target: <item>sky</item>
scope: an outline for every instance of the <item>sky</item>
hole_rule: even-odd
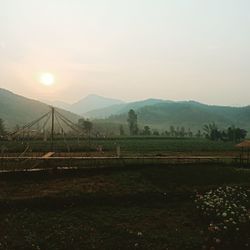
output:
[[[130,101],[149,98],[160,98],[170,100],[194,100],[209,104],[230,105],[250,105],[250,0],[86,0],[0,0],[0,88],[5,88],[22,95],[36,99],[45,100],[60,100],[72,103],[90,94],[95,94]],[[44,85],[38,80],[42,72],[49,72],[55,76],[55,83],[49,87]]]

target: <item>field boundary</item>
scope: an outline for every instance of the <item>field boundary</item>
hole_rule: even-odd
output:
[[[212,163],[221,164],[231,164],[239,162],[239,158],[230,156],[142,156],[120,157],[107,157],[109,156],[101,157],[55,157],[57,156],[45,157],[41,156],[35,157],[0,157],[0,171],[22,171],[57,169],[81,169],[98,168],[138,166],[148,166],[167,165],[190,164]]]

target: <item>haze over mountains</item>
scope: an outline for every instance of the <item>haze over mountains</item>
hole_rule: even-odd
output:
[[[138,122],[140,126],[148,125],[155,129],[164,130],[168,129],[170,125],[189,128],[195,131],[202,128],[207,123],[215,122],[218,126],[223,128],[232,125],[238,126],[246,129],[250,132],[250,106],[240,107],[218,106],[207,105],[193,101],[189,101],[175,102],[167,100],[155,99],[150,99],[134,102],[126,103],[122,101],[103,97],[95,95],[91,95],[72,105],[57,101],[52,105],[63,107],[71,112],[61,109],[60,111],[71,120],[75,122],[80,118],[79,114],[86,118],[90,118],[97,124],[106,124],[107,129],[108,124],[112,124],[111,130],[115,127],[119,127],[120,124],[127,125],[127,113],[130,109],[134,109],[138,115]],[[0,89],[0,117],[4,120],[7,127],[12,128],[17,124],[22,125],[35,119],[47,112],[49,108],[47,104],[18,95],[4,89]]]
[[[109,98],[104,97],[93,94],[91,94],[72,104],[67,103],[62,101],[43,101],[53,106],[68,110],[75,113],[79,115],[82,115],[93,110],[109,107],[113,105],[121,104],[126,103],[120,100]]]
[[[140,124],[144,125],[148,125],[152,127],[160,130],[169,129],[169,126],[173,125],[177,127],[185,126],[184,127],[192,129],[193,131],[201,129],[206,124],[214,122],[221,128],[225,128],[232,125],[241,127],[250,132],[250,107],[237,107],[219,106],[215,106],[207,105],[192,101],[174,102],[169,102],[164,101],[151,105],[149,105],[135,109],[138,115],[138,119]],[[127,113],[121,113],[119,114],[113,115],[106,119],[110,122],[125,123],[127,119]]]

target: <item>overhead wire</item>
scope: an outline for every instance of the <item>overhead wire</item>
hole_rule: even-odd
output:
[[[58,112],[56,110],[56,112],[58,115],[61,121],[62,121],[69,127],[73,130],[78,133],[81,132],[79,133],[83,132],[82,129],[81,129],[72,122]]]
[[[30,128],[34,125],[36,124],[48,115],[51,113],[49,112],[45,114],[39,118],[25,125],[21,128],[13,132],[8,134],[8,135],[12,136],[19,133],[25,131],[23,130],[28,129]]]
[[[66,145],[68,152],[70,152],[70,148],[65,137],[65,135],[63,127],[60,122],[59,119],[61,119],[57,117],[59,116],[55,113],[55,117],[58,124],[61,129],[63,134],[64,144]]]
[[[77,130],[80,132],[84,132],[84,129],[71,121],[66,117],[57,111],[56,111],[59,116],[70,124],[72,125],[70,126],[72,126]]]

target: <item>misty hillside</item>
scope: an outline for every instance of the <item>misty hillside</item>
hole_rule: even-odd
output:
[[[94,119],[95,127],[98,128],[102,123],[105,129],[112,130],[120,124],[127,124],[127,114],[130,109],[134,109],[138,115],[138,122],[140,126],[149,125],[154,129],[166,130],[172,125],[176,126],[190,128],[195,131],[202,128],[205,124],[214,122],[221,128],[233,125],[241,127],[250,131],[250,106],[244,107],[212,106],[192,101],[176,102],[160,100],[161,99],[149,99],[130,103],[122,103],[104,108],[95,110],[85,113],[84,117],[105,117],[105,119]],[[17,124],[21,126],[39,117],[49,111],[49,106],[41,102],[23,97],[15,94],[7,90],[0,89],[0,118],[2,118],[8,128],[12,128]],[[59,109],[60,112],[74,122],[78,120],[79,116],[65,110]],[[92,107],[100,104],[99,100],[103,100],[106,98],[94,97],[88,98],[93,103]],[[94,100],[98,100],[95,105]],[[103,102],[107,104],[109,101]]]
[[[182,126],[196,130],[202,128],[204,124],[215,122],[218,126],[223,128],[232,125],[239,126],[246,129],[250,132],[250,106],[244,107],[213,106],[203,104],[191,101],[187,101],[185,102],[163,102],[157,103],[153,105],[149,105],[139,108],[135,109],[138,115],[138,122],[141,126],[148,125],[161,130],[168,129],[172,125],[181,127]],[[127,112],[122,113],[124,114],[113,115],[106,119],[104,119],[110,122],[126,123],[127,117]]]
[[[4,120],[5,124],[8,129],[11,129],[17,125],[21,126],[38,118],[49,111],[49,106],[41,102],[23,97],[24,96],[17,95],[7,90],[0,88],[0,118]],[[63,115],[75,122],[78,120],[79,116],[67,111],[60,109],[58,109]]]
[[[147,106],[149,106],[164,102],[169,102],[171,101],[166,101],[159,99],[145,99],[147,100],[137,101],[138,102],[125,103],[114,105],[104,108],[92,110],[83,114],[83,116],[91,118],[107,118],[112,115],[116,115],[121,114],[127,112],[131,109],[138,109]]]
[[[115,99],[108,98],[96,95],[88,95],[88,96],[73,104],[69,107],[69,110],[80,115],[81,115],[89,111],[97,109],[104,108],[114,105],[123,103],[123,101]]]

